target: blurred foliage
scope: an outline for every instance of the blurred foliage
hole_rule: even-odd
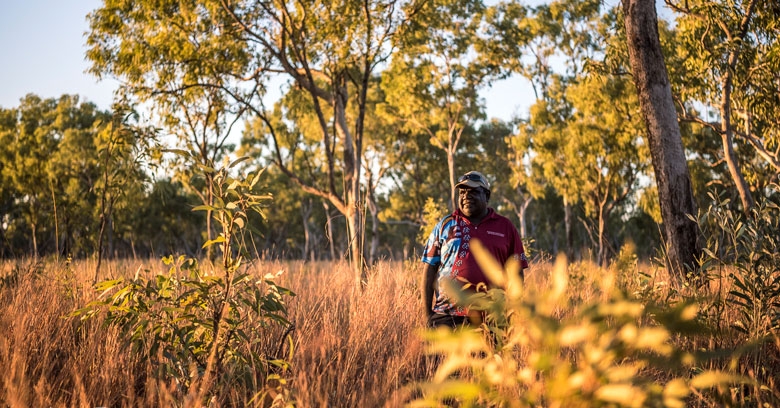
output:
[[[424,407],[456,404],[460,406],[643,407],[651,406],[686,407],[694,396],[705,405],[736,405],[730,388],[743,384],[753,385],[756,381],[728,370],[706,369],[716,359],[738,360],[745,350],[686,350],[676,338],[705,333],[709,330],[697,320],[699,308],[695,302],[682,301],[671,304],[646,304],[624,292],[619,284],[621,277],[636,274],[633,256],[628,254],[610,270],[603,270],[600,279],[594,282],[597,293],[590,300],[574,299],[569,296],[584,289],[570,286],[577,271],[560,256],[552,269],[549,287],[534,291],[524,286],[517,273],[518,264],[509,263],[505,268],[495,263],[487,252],[481,251],[477,257],[495,286],[474,294],[460,293],[460,301],[474,309],[487,312],[486,322],[478,328],[465,327],[455,331],[441,329],[423,334],[429,343],[429,352],[439,356],[439,367],[431,381],[418,384],[422,396],[411,405]],[[562,316],[563,310],[573,312]]]

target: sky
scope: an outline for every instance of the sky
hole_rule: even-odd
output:
[[[95,103],[100,109],[110,109],[113,92],[118,86],[118,81],[109,78],[101,81],[85,71],[91,66],[85,58],[86,46],[85,33],[88,29],[86,15],[101,5],[101,0],[0,0],[0,107],[7,108],[18,106],[20,99],[31,92],[43,98],[56,98],[64,94],[77,94],[85,100]],[[524,114],[534,99],[530,86],[522,79],[514,78],[496,83],[483,93],[489,117],[510,120],[513,115]]]
[[[85,33],[88,27],[86,20],[87,13],[100,5],[100,0],[0,0],[0,76],[0,107],[7,108],[18,106],[20,99],[31,92],[43,98],[55,98],[65,94],[77,94],[94,103],[101,109],[109,109],[113,92],[118,82],[111,80],[100,81],[86,72],[90,65],[85,59]]]

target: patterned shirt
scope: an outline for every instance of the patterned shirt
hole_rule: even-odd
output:
[[[474,285],[481,283],[489,283],[470,251],[470,242],[476,238],[503,266],[511,256],[519,258],[523,269],[528,268],[528,263],[519,233],[510,220],[496,213],[493,209],[489,208],[488,213],[479,224],[474,225],[458,210],[447,216],[437,223],[428,239],[423,252],[422,262],[435,266],[439,266],[433,311],[438,314],[467,315],[467,310],[452,303],[443,292],[444,280],[456,281],[461,285],[468,282]]]

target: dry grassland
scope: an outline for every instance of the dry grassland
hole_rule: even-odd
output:
[[[432,376],[431,360],[425,357],[423,342],[418,334],[423,325],[419,285],[421,273],[418,263],[380,263],[372,270],[369,285],[362,291],[357,287],[347,263],[284,263],[262,262],[248,267],[259,276],[283,271],[277,283],[294,291],[298,295],[288,301],[289,318],[294,324],[294,346],[291,370],[286,374],[296,405],[302,407],[362,407],[401,406],[415,396],[412,384]],[[148,362],[137,359],[125,348],[118,331],[101,326],[96,319],[83,322],[67,315],[98,296],[89,286],[95,265],[90,262],[76,262],[68,267],[60,263],[5,262],[0,272],[3,279],[0,291],[0,407],[95,407],[196,406],[198,401],[177,390],[177,384],[157,381]],[[587,263],[570,265],[569,296],[575,305],[596,302],[602,294],[596,288],[605,271]],[[621,283],[627,292],[652,291],[654,297],[671,301],[685,293],[670,291],[666,278],[647,268],[649,277],[640,282],[639,276],[623,276]],[[107,264],[102,276],[132,276],[138,271],[148,274],[163,272],[164,267],[158,260],[144,262],[116,261]],[[743,339],[726,335],[708,335],[677,340],[689,348],[736,347]],[[534,264],[526,283],[538,291],[547,288],[551,263]],[[285,328],[264,329],[269,353],[278,347]],[[777,343],[762,360],[764,369],[778,374]],[[713,303],[729,290],[718,285],[721,280],[713,283],[707,291]],[[737,317],[725,306],[718,312],[717,321],[726,322]],[[240,406],[245,403],[238,392],[223,399],[228,404]],[[745,375],[759,375],[747,361],[741,369]],[[560,309],[560,317],[572,314],[575,310]],[[778,385],[773,382],[767,385],[776,395]]]

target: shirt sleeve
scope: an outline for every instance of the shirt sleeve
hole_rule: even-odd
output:
[[[432,265],[437,265],[441,264],[441,233],[445,219],[444,218],[438,222],[429,236],[423,250],[422,262]]]

